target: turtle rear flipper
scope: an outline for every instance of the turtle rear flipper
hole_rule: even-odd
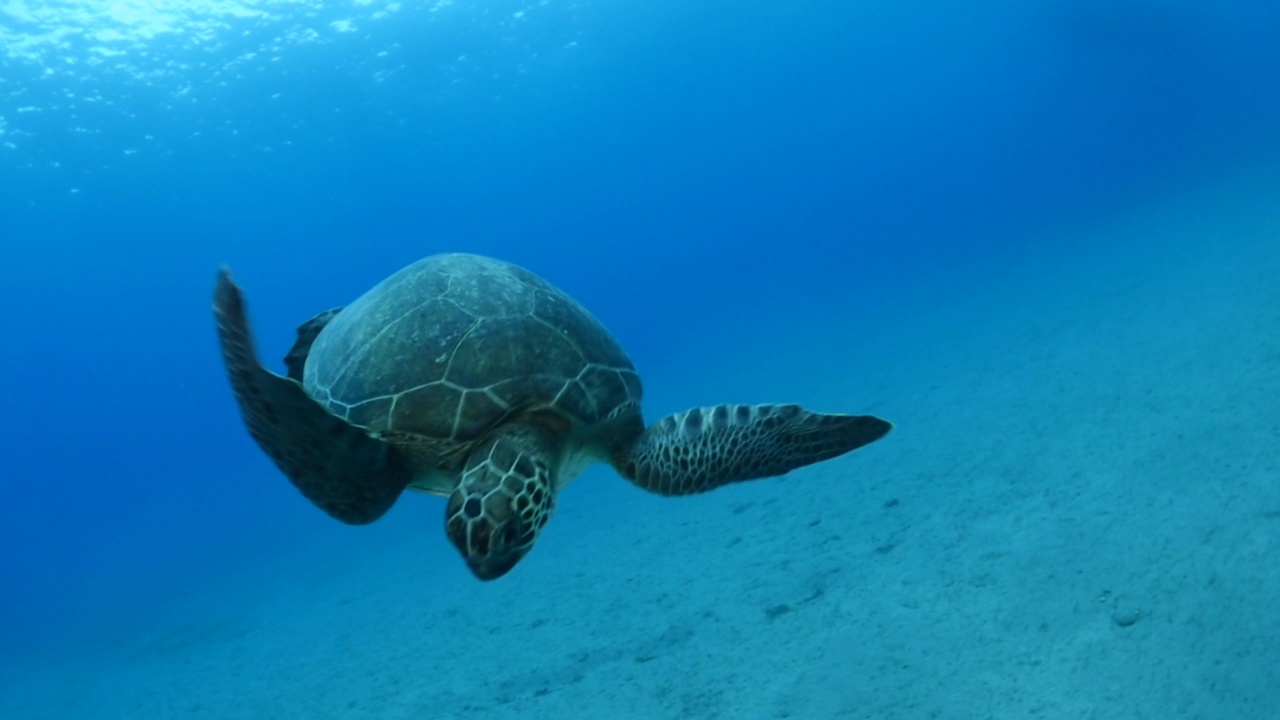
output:
[[[342,309],[342,307],[329,309],[320,313],[298,326],[296,331],[297,337],[293,346],[284,359],[287,369],[288,377],[302,384],[305,364],[315,339],[324,328]]]
[[[785,405],[722,405],[709,408],[696,408],[664,418],[642,432],[630,447],[621,448],[613,460],[618,471],[641,488],[664,495],[684,495],[708,491],[730,483],[781,475],[803,466],[830,459],[880,439],[891,430],[891,424],[876,417],[813,413],[791,404]]]
[[[299,383],[266,370],[259,362],[252,339],[242,294],[226,268],[219,270],[213,303],[220,343],[228,375],[244,421],[251,436],[303,495],[336,519],[352,524],[370,523],[384,514],[408,485],[408,474],[401,467],[393,447],[333,414],[310,397]]]

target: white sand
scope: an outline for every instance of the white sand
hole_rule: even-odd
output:
[[[0,718],[545,718],[1280,718],[1280,182],[1184,197],[1089,229],[1053,251],[984,274],[877,325],[855,313],[829,318],[821,339],[806,325],[778,329],[774,339],[807,352],[749,352],[689,370],[697,395],[651,383],[651,413],[711,399],[758,401],[764,375],[772,398],[882,414],[899,426],[888,439],[853,455],[788,477],[676,501],[648,496],[598,469],[569,489],[536,551],[512,575],[493,585],[474,582],[439,535],[439,501],[413,496],[378,528],[333,531],[239,581],[239,587],[170,609],[148,629],[7,672],[0,682]]]

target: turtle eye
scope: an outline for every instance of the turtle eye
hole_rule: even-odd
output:
[[[479,518],[483,512],[483,506],[481,500],[476,497],[471,497],[464,502],[462,510],[463,516],[469,520],[473,520]]]

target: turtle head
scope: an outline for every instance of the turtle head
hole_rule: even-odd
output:
[[[553,504],[553,486],[549,464],[526,452],[504,452],[507,442],[499,441],[481,447],[473,453],[458,485],[450,495],[446,510],[446,531],[450,540],[461,553],[472,572],[481,580],[493,580],[507,573],[528,553],[550,516]]]

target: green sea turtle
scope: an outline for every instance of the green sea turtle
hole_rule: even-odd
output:
[[[370,523],[384,514],[407,488],[447,497],[445,530],[475,576],[485,581],[504,575],[528,552],[549,517],[558,492],[591,461],[604,461],[639,488],[665,495],[693,494],[740,481],[781,475],[799,467],[835,457],[883,437],[892,426],[877,417],[812,413],[796,405],[725,405],[687,410],[645,426],[641,411],[641,381],[628,355],[600,322],[568,295],[522,267],[475,255],[446,254],[427,257],[396,272],[346,307],[325,311],[298,327],[296,343],[285,358],[286,377],[264,369],[255,352],[242,292],[224,266],[215,282],[214,311],[226,371],[250,435],[305,497],[338,520],[352,524]]]

